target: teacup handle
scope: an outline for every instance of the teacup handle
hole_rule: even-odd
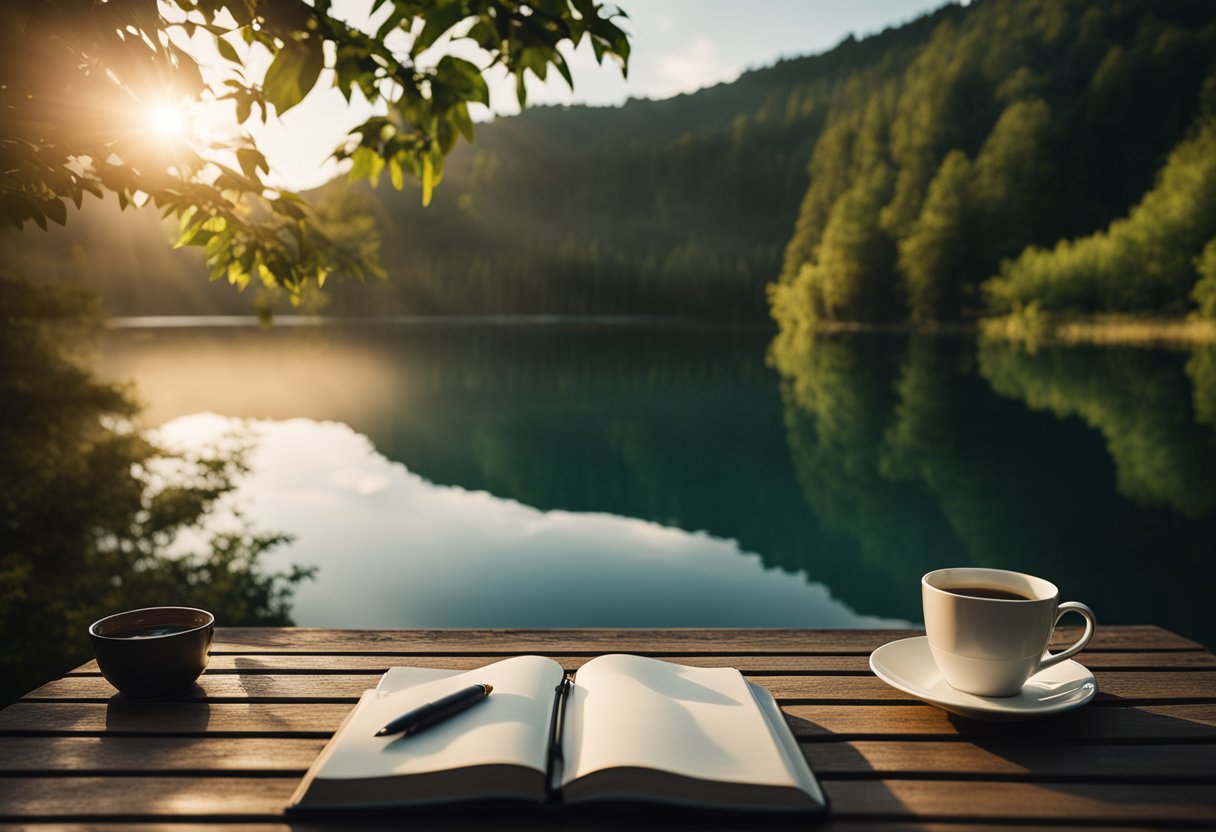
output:
[[[1066,649],[1058,653],[1046,655],[1037,666],[1039,671],[1059,663],[1075,655],[1087,646],[1094,633],[1096,621],[1093,611],[1085,604],[1073,601],[1062,603],[1058,606],[1054,627],[1058,625],[1059,620],[1066,614],[1070,612],[1075,612],[1083,616],[1086,621],[1085,631],[1078,641]]]

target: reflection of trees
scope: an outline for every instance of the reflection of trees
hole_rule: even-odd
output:
[[[1196,353],[1188,368],[1194,380],[1194,396],[1178,355],[1170,352],[1100,348],[1062,348],[1042,350],[1033,355],[1018,345],[1005,342],[982,342],[979,352],[980,371],[998,393],[1026,403],[1032,409],[1049,411],[1061,419],[1075,415],[1103,434],[1116,471],[1120,492],[1141,504],[1168,507],[1196,517],[1216,508],[1216,439],[1211,430],[1196,422],[1196,414],[1203,418],[1209,393],[1200,392],[1207,380],[1210,349]]]
[[[927,493],[904,479],[887,475],[883,461],[885,438],[898,400],[893,386],[898,370],[892,340],[884,338],[824,338],[800,354],[780,343],[773,353],[785,377],[782,384],[786,426],[791,455],[805,499],[825,529],[835,538],[806,551],[802,567],[863,613],[919,618],[918,579],[934,563],[963,561],[966,554],[949,533],[944,517]]]
[[[179,533],[198,527],[210,508],[231,489],[242,464],[239,448],[197,457],[165,453],[129,427],[128,419],[138,409],[129,390],[97,382],[81,354],[89,333],[100,329],[95,300],[82,293],[38,288],[0,276],[0,400],[0,620],[0,702],[10,699],[83,659],[88,653],[87,624],[104,614],[141,606],[184,604],[210,608],[223,624],[286,623],[293,586],[308,573],[266,574],[257,569],[259,556],[285,539],[279,535],[255,533],[241,523],[210,534],[206,553],[180,552]]]
[[[1123,461],[1103,445],[1117,445],[1079,422],[1027,411],[1020,402],[996,395],[977,371],[972,342],[915,338],[905,342],[866,336],[817,338],[797,349],[780,338],[773,352],[782,374],[788,441],[803,494],[821,525],[846,540],[810,555],[806,570],[863,613],[918,616],[917,577],[928,569],[952,565],[980,565],[1040,572],[1096,606],[1164,623],[1210,641],[1215,635],[1198,598],[1179,598],[1192,587],[1216,582],[1209,541],[1216,537],[1216,517],[1203,489],[1212,487],[1212,444],[1207,432],[1190,421],[1188,386],[1141,379],[1143,353],[1077,351],[1076,376],[1053,375],[1054,361],[1037,368],[1038,356],[981,350],[981,367],[988,379],[998,366],[1019,378],[1057,377],[1056,402],[1102,400],[1103,385],[1129,380],[1145,398],[1125,421],[1106,421],[1130,433],[1117,443],[1121,453],[1132,448],[1140,465],[1155,463],[1162,483],[1177,483],[1154,494],[1185,497],[1175,503],[1131,505],[1120,495],[1110,466]],[[1186,581],[1163,574],[1171,569],[1144,570],[1146,557],[1190,576]],[[1180,358],[1168,355],[1154,369],[1163,376],[1170,365],[1178,376]],[[1206,482],[1192,460],[1206,461]],[[1111,404],[1122,401],[1116,392],[1104,391]]]
[[[1193,404],[1197,421],[1216,429],[1216,346],[1203,346],[1195,349],[1186,366],[1186,372],[1192,382],[1194,391]]]

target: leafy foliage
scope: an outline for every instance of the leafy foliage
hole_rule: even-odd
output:
[[[9,700],[88,656],[87,624],[105,614],[142,606],[191,604],[212,610],[223,624],[286,624],[294,587],[311,573],[298,567],[287,573],[264,573],[260,557],[287,539],[282,535],[256,531],[243,522],[207,531],[201,522],[232,487],[244,464],[242,447],[236,445],[200,455],[173,454],[154,445],[129,422],[139,409],[129,389],[97,381],[83,357],[89,334],[102,326],[96,297],[77,291],[44,288],[0,275],[0,393],[6,405],[0,412],[0,607],[0,679],[0,702]],[[182,532],[205,532],[206,546],[198,551],[183,550]]]
[[[9,225],[66,223],[68,200],[80,207],[85,194],[116,193],[121,205],[150,203],[179,221],[178,245],[202,247],[212,280],[224,278],[243,288],[253,279],[297,295],[307,282],[323,284],[330,274],[363,278],[379,269],[323,232],[309,206],[297,195],[265,184],[267,161],[248,134],[201,149],[151,138],[145,122],[151,107],[201,101],[233,102],[236,125],[292,109],[325,77],[349,100],[357,94],[383,109],[355,130],[336,156],[353,160],[351,176],[376,181],[387,165],[394,185],[401,189],[407,173],[420,179],[424,204],[443,175],[444,161],[460,137],[474,138],[469,104],[489,102],[483,70],[500,65],[515,79],[522,106],[527,72],[543,78],[552,67],[573,83],[559,47],[589,39],[598,59],[628,60],[629,42],[603,6],[590,0],[438,0],[376,0],[389,14],[375,34],[363,32],[331,14],[331,3],[296,0],[174,0],[173,6],[127,0],[16,0],[0,9],[0,210]],[[214,45],[228,67],[217,80],[207,80],[186,46],[195,37]],[[483,68],[447,53],[431,64],[430,50],[442,51],[444,38],[468,38],[485,52],[489,65]],[[387,39],[404,32],[410,48],[395,50]],[[272,60],[261,79],[252,69],[267,52]]]

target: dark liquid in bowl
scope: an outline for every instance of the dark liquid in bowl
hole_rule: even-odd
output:
[[[133,639],[140,639],[171,635],[186,632],[197,628],[192,625],[152,625],[119,630],[105,635],[112,638]]]
[[[954,594],[970,597],[1001,600],[1018,600],[1022,601],[1033,600],[1031,597],[1004,589],[985,587],[949,587],[945,590]]]

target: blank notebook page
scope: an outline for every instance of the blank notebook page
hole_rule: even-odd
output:
[[[524,766],[543,772],[546,767],[547,743],[554,688],[564,675],[559,665],[547,659],[531,656],[508,659],[483,668],[423,683],[396,692],[368,691],[343,729],[318,776],[328,779],[351,779],[431,772],[477,765],[506,764]],[[481,683],[493,684],[493,692],[481,702],[446,720],[411,736],[374,737],[374,733],[397,716],[462,688]]]
[[[565,783],[598,770],[626,766],[651,768],[700,779],[796,786],[798,782],[781,751],[771,739],[771,731],[744,678],[737,670],[690,668],[636,656],[614,655],[596,659],[579,669],[567,727]]]

